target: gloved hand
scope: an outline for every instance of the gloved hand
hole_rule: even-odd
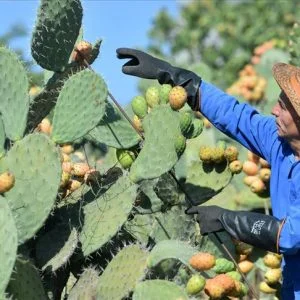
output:
[[[182,86],[186,89],[188,96],[187,102],[192,109],[196,111],[199,110],[199,88],[202,81],[201,78],[194,73],[190,71],[181,68],[175,67],[165,61],[156,58],[144,52],[138,50],[127,48],[119,48],[115,51],[117,52],[117,57],[121,59],[131,59],[123,65],[122,69],[123,73],[143,78],[150,79],[157,79],[160,84],[170,84],[173,86],[178,85]]]
[[[214,232],[225,230],[235,239],[252,245],[273,252],[279,252],[279,246],[278,244],[280,233],[285,220],[281,221],[272,216],[246,211],[233,211],[221,208],[217,206],[194,206],[186,210],[186,214],[197,214],[196,218],[200,226],[200,233],[203,235]]]

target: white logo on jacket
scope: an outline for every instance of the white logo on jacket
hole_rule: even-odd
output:
[[[252,227],[251,232],[252,233],[256,235],[260,235],[260,232],[262,228],[265,223],[265,221],[261,220],[259,220],[255,222],[254,223]]]

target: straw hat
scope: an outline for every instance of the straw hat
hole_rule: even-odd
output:
[[[300,68],[284,63],[276,63],[273,67],[272,69],[273,75],[275,79],[280,87],[285,93],[289,99],[291,103],[298,115],[299,117],[300,115]]]

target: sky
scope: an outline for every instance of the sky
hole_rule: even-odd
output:
[[[154,18],[161,8],[165,7],[172,16],[178,16],[179,3],[175,0],[82,0],[83,9],[84,13],[83,17],[84,39],[93,43],[99,38],[103,40],[101,45],[100,54],[92,66],[95,71],[104,78],[112,95],[115,97],[120,104],[125,105],[135,96],[138,95],[137,86],[138,78],[126,75],[121,72],[122,65],[127,60],[120,60],[116,58],[115,50],[119,47],[142,48],[146,48],[149,42],[147,34],[151,27]],[[30,34],[27,37],[18,39],[11,43],[10,47],[20,47],[25,50],[26,57],[31,58],[30,49],[30,36],[35,23],[37,10],[39,5],[39,0],[0,0],[0,18],[1,22],[0,31],[0,35],[5,34],[11,26],[17,23],[23,24]]]

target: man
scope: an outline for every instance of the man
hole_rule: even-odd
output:
[[[281,89],[278,101],[272,111],[273,116],[263,116],[248,104],[241,104],[233,97],[225,93],[211,84],[205,82],[196,74],[187,70],[175,67],[164,61],[160,60],[140,51],[127,48],[118,48],[117,53],[118,58],[130,60],[123,65],[122,71],[126,74],[151,79],[157,79],[162,84],[182,85],[188,92],[188,103],[193,110],[200,109],[201,113],[213,123],[216,128],[239,142],[251,151],[268,161],[272,169],[270,188],[273,216],[245,211],[232,211],[215,206],[195,206],[187,209],[186,214],[196,214],[202,235],[223,230],[227,231],[233,238],[270,251],[283,254],[283,279],[282,291],[283,299],[300,299],[300,163],[300,69],[284,63],[277,63],[273,68],[273,75]]]

